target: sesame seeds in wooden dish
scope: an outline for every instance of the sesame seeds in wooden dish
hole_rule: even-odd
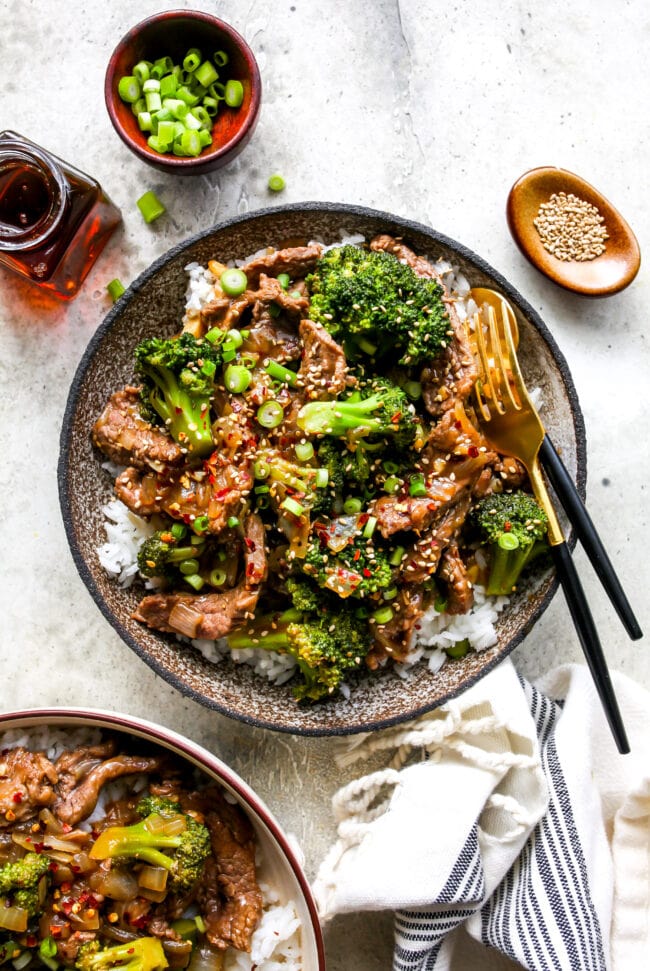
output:
[[[621,291],[633,281],[640,267],[640,250],[635,235],[626,221],[611,203],[594,187],[577,175],[561,168],[547,166],[529,170],[516,181],[508,196],[506,214],[512,236],[523,254],[537,269],[561,287],[584,296],[607,296]]]

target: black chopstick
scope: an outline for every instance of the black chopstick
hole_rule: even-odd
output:
[[[598,634],[573,561],[566,543],[562,543],[550,547],[557,573],[561,585],[592,677],[618,750],[622,754],[627,754],[631,751]]]
[[[589,558],[600,581],[631,639],[635,640],[641,638],[643,634],[600,538],[573,481],[547,433],[539,449],[539,459],[555,492],[576,532],[577,537]]]

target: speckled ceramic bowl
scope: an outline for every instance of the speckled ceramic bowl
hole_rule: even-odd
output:
[[[282,904],[293,901],[301,923],[302,971],[325,971],[324,946],[315,904],[307,879],[295,852],[279,824],[265,804],[243,780],[224,763],[204,748],[169,729],[132,716],[91,709],[51,708],[0,713],[0,750],[8,743],[3,741],[10,732],[14,745],[18,737],[29,734],[39,739],[34,744],[44,746],[43,732],[67,732],[74,729],[96,729],[126,735],[126,741],[136,738],[165,749],[204,773],[208,782],[215,781],[233,798],[251,820],[261,854],[260,877],[276,891]]]
[[[350,699],[337,698],[315,706],[297,706],[288,686],[276,687],[254,675],[250,668],[227,661],[213,666],[195,650],[180,644],[176,638],[149,630],[130,618],[142,594],[138,588],[123,590],[102,570],[95,551],[105,540],[101,508],[112,495],[112,482],[91,444],[90,429],[111,394],[132,379],[132,349],[143,338],[176,329],[183,313],[186,284],[185,266],[192,261],[241,259],[270,244],[317,238],[332,243],[342,234],[361,233],[368,238],[385,231],[401,237],[419,253],[450,259],[465,274],[472,285],[500,289],[515,307],[521,335],[520,354],[527,381],[543,390],[545,424],[583,496],[586,473],[584,426],[575,390],[565,360],[544,323],[518,292],[482,259],[458,243],[422,225],[373,210],[339,204],[306,203],[265,210],[229,220],[182,243],[152,265],[129,288],[98,329],[84,355],[72,385],[62,428],[59,479],[63,517],[75,563],[95,602],[121,637],[149,666],[181,692],[208,707],[258,726],[300,734],[325,735],[361,732],[401,722],[434,708],[475,682],[515,648],[545,610],[557,588],[553,574],[533,574],[498,618],[498,645],[480,654],[472,653],[458,661],[449,662],[435,675],[420,665],[407,682],[390,673],[369,678],[353,688]]]

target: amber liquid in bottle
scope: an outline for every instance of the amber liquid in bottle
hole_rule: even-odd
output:
[[[121,219],[119,211],[111,202],[95,180],[21,136],[11,132],[2,132],[0,136],[0,263],[60,297],[67,299],[75,295],[92,265]]]

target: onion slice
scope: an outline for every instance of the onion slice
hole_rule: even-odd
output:
[[[179,633],[194,639],[204,615],[184,603],[180,603],[175,605],[170,613],[168,622],[170,627]]]

